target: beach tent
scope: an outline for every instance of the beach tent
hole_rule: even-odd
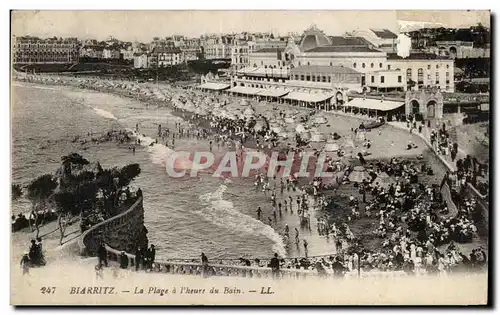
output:
[[[296,133],[300,133],[299,134],[306,132],[306,129],[304,125],[302,124],[298,124],[295,129]]]
[[[339,150],[339,145],[337,143],[333,143],[330,142],[326,143],[323,149],[324,151],[329,152],[334,152]]]
[[[387,173],[383,172],[379,174],[378,173],[376,178],[373,183],[375,185],[379,184],[377,185],[385,189],[388,188],[391,184],[395,183],[395,180],[388,175]]]
[[[301,133],[300,132],[300,137],[302,141],[310,141],[312,138],[312,136],[310,132],[309,131],[305,131]]]
[[[255,117],[255,111],[252,107],[248,107],[248,109],[247,107],[243,113],[243,115],[244,115],[246,119],[252,119],[250,118]]]
[[[311,136],[311,142],[322,142],[326,141],[326,138],[324,134],[320,132],[313,132]]]
[[[355,166],[353,170],[349,175],[349,181],[352,182],[356,182],[360,183],[364,180],[368,182],[372,179],[371,178],[368,173],[363,166]]]
[[[313,118],[313,122],[316,124],[324,124],[328,122],[327,118],[323,115],[321,114],[319,115],[315,115]]]

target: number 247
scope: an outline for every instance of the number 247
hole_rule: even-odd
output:
[[[41,291],[42,294],[54,294],[56,289],[56,287],[41,287],[40,291]]]

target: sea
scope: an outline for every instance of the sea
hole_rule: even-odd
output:
[[[300,247],[285,244],[279,233],[285,223],[289,223],[292,232],[298,221],[296,216],[285,214],[274,227],[257,219],[256,208],[261,205],[264,219],[270,216],[272,209],[268,197],[255,191],[252,179],[230,179],[216,178],[208,174],[201,174],[197,177],[175,178],[168,176],[164,164],[164,156],[169,149],[163,145],[139,147],[133,155],[126,146],[109,143],[80,145],[78,139],[90,133],[97,134],[126,128],[133,129],[138,124],[140,132],[152,142],[160,124],[173,130],[176,122],[185,123],[168,108],[146,105],[137,100],[99,92],[83,90],[71,87],[51,86],[14,82],[11,110],[12,150],[12,182],[24,185],[41,174],[52,173],[59,169],[61,156],[76,152],[91,161],[99,161],[103,167],[123,166],[132,163],[140,163],[141,173],[132,184],[135,188],[141,187],[144,195],[145,221],[150,243],[156,245],[158,258],[199,259],[202,251],[211,259],[268,258],[277,253],[283,257],[300,256]],[[206,140],[176,139],[176,149],[188,148],[207,151],[209,145]],[[309,255],[331,253],[333,244],[309,241]],[[20,199],[12,204],[12,213],[29,212],[30,204],[26,199]]]

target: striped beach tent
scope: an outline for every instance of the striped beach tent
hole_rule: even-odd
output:
[[[372,179],[371,178],[366,170],[363,166],[355,166],[353,170],[349,175],[349,181],[352,182],[356,182],[360,183],[364,180],[368,182]]]

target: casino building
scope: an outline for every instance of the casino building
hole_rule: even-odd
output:
[[[433,88],[443,92],[454,92],[453,76],[454,62],[449,57],[423,53],[413,54],[403,58],[392,52],[394,48],[384,49],[395,42],[394,36],[389,36],[387,32],[373,36],[355,36],[351,34],[344,36],[327,36],[313,24],[297,41],[290,39],[285,47],[268,47],[256,50],[249,54],[249,66],[239,69],[232,75],[230,84],[226,91],[232,94],[289,103],[328,109],[330,106],[347,105],[352,99],[352,94],[378,94],[396,92],[417,91],[421,89]],[[397,103],[377,106],[382,110],[389,110],[403,105],[405,101]],[[377,42],[372,43],[370,38],[376,38]],[[363,35],[362,31],[357,33]]]

